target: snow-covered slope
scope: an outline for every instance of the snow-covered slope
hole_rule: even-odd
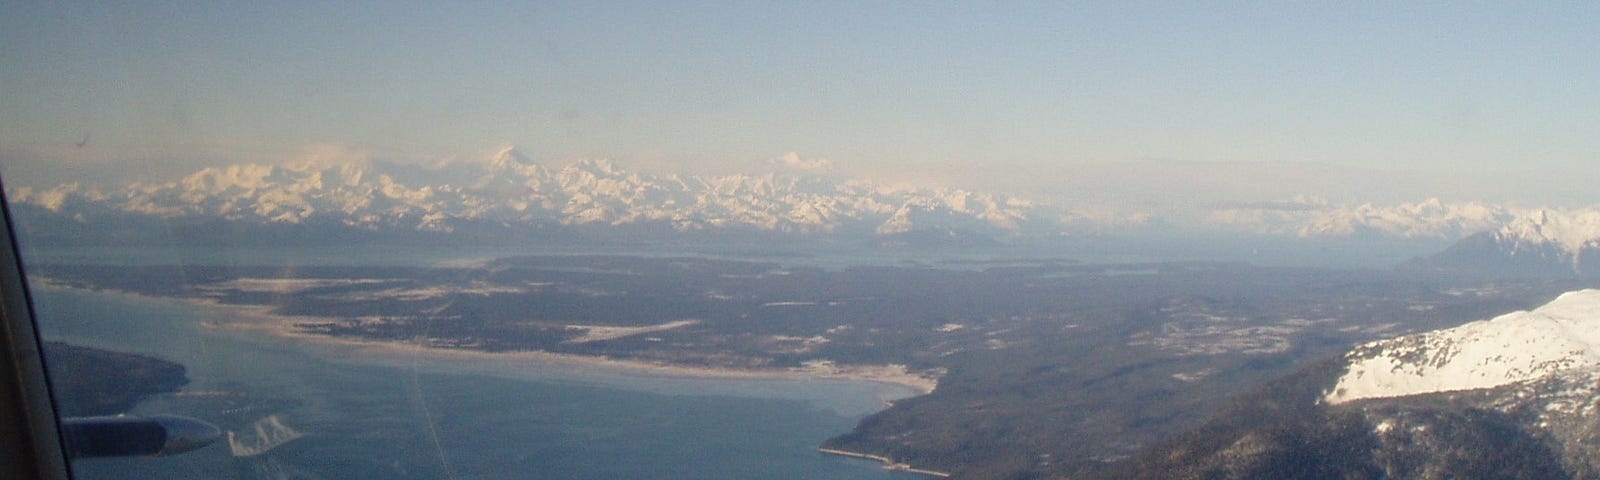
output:
[[[1523,382],[1537,381],[1562,372],[1600,368],[1600,290],[1591,289],[1566,293],[1550,303],[1530,311],[1520,311],[1452,328],[1368,343],[1355,349],[1347,356],[1348,368],[1324,399],[1334,404],[1356,400],[1488,388]]]
[[[1549,210],[1541,209],[1524,212],[1508,219],[1500,227],[1463,238],[1446,250],[1419,263],[1423,266],[1458,270],[1472,270],[1506,274],[1565,275],[1591,276],[1600,275],[1600,210],[1591,209],[1573,210]]]
[[[1202,426],[1140,455],[1136,474],[1119,478],[1285,478],[1600,479],[1600,289],[1569,292],[1542,306],[1450,328],[1363,344],[1345,356],[1316,362],[1245,395]]]
[[[1502,239],[1507,246],[1514,249],[1523,245],[1543,245],[1554,244],[1569,252],[1578,252],[1586,248],[1592,248],[1600,243],[1600,211],[1592,210],[1568,211],[1539,210],[1522,216],[1504,226],[1495,232],[1496,237]]]

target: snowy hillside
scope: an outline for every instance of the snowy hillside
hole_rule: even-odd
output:
[[[1380,398],[1496,387],[1514,383],[1534,381],[1565,371],[1600,368],[1600,289],[1568,292],[1547,304],[1531,311],[1520,311],[1447,329],[1374,342],[1357,347],[1347,357],[1348,369],[1324,399],[1333,404],[1368,398]]]
[[[1344,356],[1311,363],[1289,376],[1266,383],[1261,389],[1246,394],[1198,428],[1141,454],[1129,478],[1264,478],[1600,479],[1600,315],[1600,289],[1569,292],[1544,305],[1454,327],[1363,344]]]

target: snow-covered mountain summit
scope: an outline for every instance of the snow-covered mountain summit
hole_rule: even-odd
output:
[[[1527,211],[1507,218],[1499,227],[1465,237],[1445,251],[1422,262],[1425,266],[1518,274],[1550,274],[1588,276],[1600,275],[1600,210],[1592,209],[1570,210],[1554,210],[1540,209]]]
[[[1600,370],[1600,290],[1591,289],[1566,293],[1549,303],[1530,311],[1520,311],[1451,328],[1373,342],[1356,347],[1346,358],[1348,368],[1324,399],[1335,404],[1357,400],[1489,388],[1518,383],[1537,381],[1561,373]]]
[[[1515,219],[1493,233],[1511,248],[1527,245],[1556,245],[1568,252],[1577,252],[1600,245],[1600,211],[1592,210],[1568,211],[1555,211],[1541,209]]]
[[[1465,478],[1600,479],[1600,289],[1568,292],[1542,306],[1448,328],[1362,344],[1342,357],[1318,361],[1243,396],[1200,428],[1142,454],[1138,478]]]

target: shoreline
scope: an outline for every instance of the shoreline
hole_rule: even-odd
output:
[[[828,448],[818,448],[818,452],[825,454],[854,458],[878,461],[883,463],[883,469],[943,478],[951,477],[950,473],[938,471],[916,468],[906,463],[901,462],[897,462],[887,457],[871,454]]]
[[[215,325],[206,328],[261,330],[265,334],[312,343],[345,347],[365,355],[400,355],[460,360],[484,360],[573,365],[623,371],[629,373],[680,378],[739,379],[822,379],[860,381],[890,385],[909,389],[917,395],[928,395],[937,387],[937,381],[906,372],[904,366],[892,365],[857,366],[836,366],[829,362],[813,364],[805,368],[773,369],[745,369],[687,365],[535,350],[496,352],[425,345],[419,342],[393,341],[323,335],[303,332],[295,324],[328,321],[328,317],[287,316],[271,312],[272,307],[255,305],[230,305],[204,299],[175,299],[179,301],[192,301],[199,306],[232,310],[237,308],[240,314],[267,322],[255,325]]]
[[[60,305],[66,302],[93,307],[77,318],[95,319],[100,314],[111,314],[105,319],[114,320],[118,311],[130,312],[128,319],[148,320],[151,328],[158,329],[149,335],[136,335],[130,338],[178,339],[180,347],[170,350],[158,350],[170,343],[129,343],[129,349],[167,351],[181,359],[193,360],[191,346],[206,345],[210,347],[193,349],[202,352],[239,351],[254,352],[257,345],[274,350],[270,358],[280,355],[309,359],[309,363],[283,364],[322,367],[369,365],[408,367],[407,363],[419,360],[412,368],[420,367],[423,375],[458,374],[483,375],[485,382],[517,369],[562,371],[568,365],[578,372],[577,386],[583,387],[579,392],[610,393],[587,389],[591,386],[613,388],[610,379],[588,380],[591,371],[610,376],[620,373],[618,369],[598,370],[583,369],[579,365],[616,366],[617,361],[599,362],[584,358],[553,364],[540,364],[511,361],[467,362],[429,361],[433,358],[498,358],[506,356],[475,352],[448,351],[434,352],[419,348],[419,343],[374,345],[370,342],[344,341],[311,333],[293,335],[312,340],[288,339],[276,336],[305,318],[272,314],[271,307],[256,305],[229,305],[202,298],[151,295],[115,289],[76,288],[59,284],[38,287],[49,298],[50,305]],[[776,406],[782,410],[757,410],[762,418],[753,418],[761,425],[789,425],[776,418],[788,416],[790,412],[814,416],[824,422],[842,421],[839,427],[817,428],[815,440],[805,434],[806,441],[772,444],[782,446],[782,461],[790,462],[802,471],[839,471],[870,478],[893,478],[899,475],[870,463],[832,459],[805,452],[816,449],[824,439],[844,432],[861,417],[882,409],[885,394],[901,399],[911,393],[907,387],[884,388],[885,382],[751,382],[707,379],[690,381],[690,388],[670,392],[665,395],[698,395],[743,397],[748,385],[759,385],[752,398],[762,399],[762,406],[773,405],[767,398],[781,399],[785,402],[808,402],[809,406]],[[232,374],[232,371],[214,371],[212,377],[200,384],[198,389],[170,394],[183,400],[162,399],[156,408],[168,408],[175,405],[213,409],[221,402],[229,408],[256,395],[257,385],[253,383],[236,385],[216,382],[216,373]],[[655,367],[645,369],[631,368],[627,370],[643,375],[636,377],[620,377],[630,382],[643,381],[646,388],[638,391],[659,395],[663,393],[649,386],[659,381],[679,390],[680,379],[660,377],[665,368]],[[319,417],[346,407],[323,401],[315,401],[282,408],[269,408],[261,411],[288,412],[293,415]],[[678,369],[667,374],[677,378],[688,372],[698,377],[706,377],[715,372],[726,378],[728,373],[737,373],[739,378],[815,378],[814,376],[793,374],[773,375],[769,372],[709,371],[705,369]],[[338,386],[331,383],[296,384],[296,388],[272,394],[301,398],[301,394],[325,391],[349,392],[349,389],[328,389],[325,385]],[[101,322],[70,322],[71,329],[60,330],[63,335],[82,335],[88,331],[90,340],[101,338],[93,335]],[[798,390],[831,397],[843,392],[851,396],[842,407],[810,396],[798,397],[790,396]],[[739,429],[764,437],[787,438],[790,432],[812,432],[805,428],[766,431],[762,428]],[[302,366],[287,369],[273,368],[269,371],[270,379],[294,377]],[[132,331],[143,322],[120,322],[111,332]],[[234,355],[214,358],[229,364],[255,357]],[[748,452],[759,457],[767,454],[765,450]],[[555,383],[569,383],[568,377],[558,377]],[[182,331],[182,335],[166,335],[167,330]],[[733,390],[723,390],[716,385],[733,385]],[[650,408],[644,405],[630,405],[623,408]],[[484,365],[497,373],[483,373]],[[343,398],[327,396],[315,396],[303,398]],[[105,338],[116,341],[119,337],[114,334]],[[544,378],[529,378],[535,382],[545,382]],[[413,395],[424,395],[421,386]],[[430,387],[426,390],[430,396],[437,390]],[[852,410],[858,406],[874,410]],[[297,428],[306,426],[301,423],[292,424]],[[305,380],[309,382],[326,382],[326,380]],[[449,385],[430,382],[426,385]],[[538,399],[543,397],[509,397]],[[530,358],[534,356],[522,355],[517,358]],[[375,358],[367,353],[380,353]],[[513,375],[510,380],[523,380]],[[816,413],[802,413],[815,409]],[[424,355],[413,355],[420,350]],[[818,423],[807,422],[808,427]]]
[[[239,320],[225,323],[209,322],[201,324],[201,328],[223,330],[250,331],[312,345],[338,347],[342,350],[327,353],[381,363],[406,360],[414,362],[419,357],[454,360],[513,362],[535,364],[557,364],[605,369],[618,373],[677,378],[716,379],[838,380],[867,382],[904,388],[915,396],[932,393],[937,387],[937,379],[911,373],[902,365],[837,365],[828,360],[807,362],[806,366],[783,369],[745,369],[687,365],[535,350],[496,352],[425,345],[418,342],[394,341],[322,335],[301,331],[296,324],[338,321],[342,318],[286,315],[273,312],[274,307],[266,305],[230,304],[207,298],[154,295],[113,289],[85,288],[65,284],[39,276],[30,282],[33,287],[117,295],[152,301],[173,302],[211,310]]]

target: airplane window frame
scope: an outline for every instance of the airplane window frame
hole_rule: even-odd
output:
[[[55,480],[71,479],[54,400],[45,368],[41,341],[38,336],[8,203],[4,195],[0,194],[0,231],[6,244],[0,251],[0,338],[0,357],[4,358],[4,378],[0,380],[0,478],[33,478]],[[0,180],[1,193],[4,181]]]

